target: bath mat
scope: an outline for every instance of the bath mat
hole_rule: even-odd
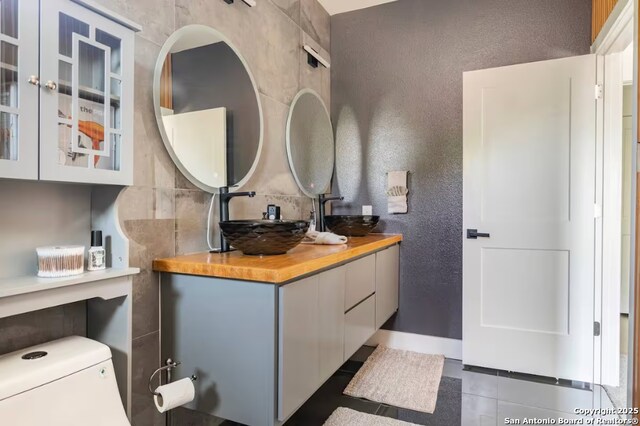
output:
[[[393,419],[391,418],[364,413],[347,408],[338,407],[324,424],[324,426],[418,426],[415,424]]]
[[[344,394],[354,397],[364,398],[376,402],[431,414],[435,411],[437,396],[445,359],[444,355],[432,355],[394,349],[379,345],[356,374],[344,391]]]

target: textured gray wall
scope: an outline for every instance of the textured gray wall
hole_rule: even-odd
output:
[[[374,213],[382,215],[384,231],[404,233],[405,240],[402,246],[400,304],[399,313],[384,326],[394,330],[460,339],[462,332],[462,75],[465,71],[590,53],[591,0],[400,0],[375,7],[333,16],[331,20],[332,120],[336,129],[337,157],[334,190],[345,196],[346,204],[333,206],[336,212],[359,212],[361,204],[374,204]],[[385,172],[390,170],[410,170],[409,215],[386,215]]]

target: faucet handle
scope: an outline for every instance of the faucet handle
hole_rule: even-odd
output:
[[[319,197],[319,202],[322,203],[330,201],[340,201],[344,200],[344,196],[333,196],[330,194],[320,194]]]

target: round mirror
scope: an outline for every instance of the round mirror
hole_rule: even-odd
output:
[[[311,89],[304,89],[297,94],[291,106],[287,123],[286,142],[289,164],[299,188],[308,196],[313,197],[327,192],[333,175],[335,155],[334,136],[329,114],[326,107],[318,94]]]
[[[249,179],[257,164],[262,144],[263,120],[257,87],[245,61],[234,46],[218,31],[204,25],[189,25],[178,30],[169,37],[161,50],[156,66],[154,80],[154,102],[156,118],[163,141],[169,153],[179,170],[194,184],[205,191],[212,192],[223,186],[241,186]]]

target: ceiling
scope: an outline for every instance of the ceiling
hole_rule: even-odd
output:
[[[385,3],[388,3],[397,0],[318,0],[327,11],[331,15],[333,15],[346,12],[370,7]]]

